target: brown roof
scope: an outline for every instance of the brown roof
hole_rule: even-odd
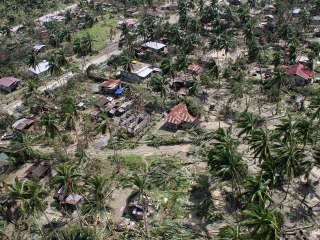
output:
[[[26,175],[30,174],[30,173],[34,175],[39,178],[44,176],[45,172],[50,169],[50,165],[43,165],[39,163],[34,163],[36,164],[33,164],[30,168],[25,171]]]
[[[4,77],[0,79],[0,85],[5,87],[9,87],[18,82],[20,82],[20,80],[16,78],[12,77]]]
[[[202,69],[201,66],[200,66],[196,64],[192,64],[188,66],[188,70],[193,72],[197,72]]]
[[[167,115],[166,122],[177,125],[181,124],[183,122],[193,123],[197,118],[191,115],[188,111],[187,107],[185,103],[182,102],[179,104],[171,110],[171,112]]]
[[[111,89],[117,86],[118,84],[119,86],[120,81],[111,79],[108,80],[100,84],[100,87],[106,88],[110,88]]]
[[[173,79],[174,84],[175,82],[184,83],[186,81],[185,77],[177,77]]]
[[[102,96],[93,104],[98,107],[102,107],[106,104],[110,102],[108,98],[104,96]]]

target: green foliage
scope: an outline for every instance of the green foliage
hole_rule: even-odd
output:
[[[77,225],[73,225],[73,226],[68,225],[68,226],[58,229],[57,233],[58,231],[59,236],[63,236],[62,240],[97,240],[98,238],[97,233],[96,235],[95,230],[89,227],[82,227]],[[50,240],[60,240],[53,234],[52,233],[49,237]]]

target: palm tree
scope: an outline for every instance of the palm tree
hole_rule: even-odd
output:
[[[229,225],[228,225],[219,229],[219,234],[218,232],[217,240],[247,240],[248,238],[245,234],[240,231],[240,226],[237,226],[233,227]]]
[[[304,150],[307,143],[313,143],[313,133],[315,132],[316,128],[312,119],[304,118],[299,118],[295,124],[295,127],[297,131],[296,134],[299,139],[302,143],[303,147],[303,151]]]
[[[218,78],[219,82],[219,87],[220,89],[221,83],[219,76],[220,69],[218,65],[214,59],[213,59],[209,61],[206,66],[210,74],[211,74],[216,78]]]
[[[140,175],[135,174],[125,180],[125,187],[129,187],[133,188],[136,193],[138,194],[140,203],[143,207],[144,229],[145,228],[146,239],[149,239],[149,235],[147,219],[146,213],[147,209],[146,192],[145,192],[147,176],[147,173],[146,173],[142,176],[138,176]]]
[[[242,112],[237,119],[237,127],[241,129],[243,129],[239,132],[238,137],[239,137],[243,135],[243,134],[247,135],[252,133],[257,127],[261,126],[261,125],[264,121],[261,117],[249,112]]]
[[[316,146],[318,142],[318,138],[320,125],[320,96],[315,96],[317,97],[312,98],[309,107],[312,111],[312,120],[318,119],[317,124],[315,135],[315,141],[314,139],[315,146]]]
[[[273,51],[272,58],[272,63],[276,69],[281,63],[281,56],[279,51],[275,51],[274,53]]]
[[[237,149],[239,143],[233,140],[230,135],[230,132],[224,130],[220,128],[216,132],[214,138],[217,142],[214,146],[214,148],[210,149],[208,153],[208,165],[215,176],[219,177],[223,180],[230,180],[232,185],[233,192],[239,188],[239,184],[241,180],[246,174],[246,165],[241,156],[238,152]]]
[[[27,66],[35,69],[39,62],[38,56],[36,52],[34,51],[32,51],[28,54],[27,59]]]
[[[282,142],[289,143],[293,142],[294,138],[294,130],[295,122],[290,115],[285,119],[281,119],[281,124],[276,125],[275,132],[275,136],[281,140]]]
[[[283,142],[282,144],[275,149],[277,156],[276,162],[279,169],[280,169],[281,173],[287,177],[289,183],[290,183],[292,178],[297,176],[303,173],[302,171],[308,163],[308,162],[304,160],[305,155],[302,150],[303,149],[298,148],[295,142]]]
[[[276,86],[277,102],[276,110],[276,114],[278,114],[279,108],[279,103],[281,99],[281,93],[280,93],[282,86],[284,86],[287,81],[287,76],[283,69],[277,68],[275,68],[273,72],[273,75],[271,83],[275,86]]]
[[[232,36],[226,34],[222,34],[220,39],[221,43],[221,48],[225,50],[225,58],[227,58],[227,55],[229,51],[234,45],[234,41],[232,37]]]
[[[109,195],[108,194],[109,189],[108,188],[108,184],[106,179],[102,177],[96,176],[91,176],[86,182],[85,186],[84,186],[87,192],[89,193],[84,202],[81,208],[82,213],[95,217],[95,227],[97,223],[97,222],[100,218],[101,213],[105,213],[110,208],[106,205],[106,201]]]
[[[133,67],[132,60],[129,56],[130,55],[122,55],[121,58],[121,62],[123,67],[123,71],[124,70],[130,73],[133,71]]]
[[[264,50],[262,46],[258,43],[255,41],[254,41],[250,43],[248,47],[248,58],[250,62],[257,61],[259,65],[260,73],[260,77],[261,83],[263,83],[262,74],[262,67],[261,67],[263,56],[264,58]]]
[[[41,125],[45,127],[45,136],[53,139],[57,136],[61,135],[60,134],[58,127],[56,124],[56,122],[53,116],[50,112],[49,112],[42,116],[41,121]]]
[[[296,44],[290,44],[288,47],[288,54],[289,60],[292,64],[296,59],[296,56],[297,48]]]
[[[265,161],[271,157],[271,150],[273,143],[273,135],[265,128],[261,128],[263,129],[258,129],[251,132],[251,133],[248,137],[248,141],[250,145],[250,150],[253,150],[254,156],[253,156],[255,159],[258,158],[260,163],[263,161]]]
[[[174,79],[175,75],[175,73],[173,65],[169,59],[165,59],[161,61],[160,66],[161,72],[163,76],[167,76],[172,78],[170,79]]]
[[[165,77],[161,77],[163,76],[156,74],[158,75],[153,75],[150,80],[148,84],[149,85],[151,86],[152,90],[156,92],[160,92],[160,96],[162,100],[163,98],[163,102],[164,104],[167,96],[167,86],[169,82],[168,81]]]
[[[81,179],[82,175],[77,172],[77,166],[73,165],[65,164],[60,164],[56,170],[57,174],[53,180],[53,184],[57,186],[64,189],[64,196],[66,197],[71,194],[76,193],[78,190],[78,183]]]
[[[47,221],[50,225],[51,227],[58,239],[60,239],[60,237],[51,223],[46,213],[45,214],[46,205],[44,201],[44,200],[49,194],[41,185],[32,183],[28,183],[27,186],[26,198],[28,199],[27,208],[28,208],[28,212],[32,214],[36,220],[41,212],[42,213],[43,213]]]
[[[261,175],[256,177],[250,177],[246,179],[245,186],[246,191],[242,194],[246,196],[247,196],[250,203],[256,204],[260,204],[264,205],[267,200],[272,201],[272,199],[269,193],[269,185],[271,181],[270,179],[268,180],[264,180]]]
[[[275,240],[279,239],[280,231],[281,233],[282,221],[281,216],[276,212],[265,208],[261,205],[254,206],[253,209],[248,210],[244,210],[243,213],[245,217],[244,221],[240,222],[240,226],[246,226],[252,228],[251,235],[253,239],[262,239]]]
[[[56,55],[49,57],[49,71],[51,75],[55,76],[59,76],[62,72],[61,66],[59,62],[58,57]]]

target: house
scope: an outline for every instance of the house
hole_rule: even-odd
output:
[[[136,221],[140,221],[144,219],[144,215],[148,215],[147,214],[149,211],[149,206],[151,205],[151,201],[150,198],[147,197],[141,201],[139,194],[133,194],[129,200],[127,204],[126,210]]]
[[[33,48],[34,51],[40,53],[38,52],[43,52],[45,49],[46,45],[40,44],[36,44]]]
[[[99,87],[100,92],[106,94],[113,94],[119,89],[120,85],[120,81],[111,79],[108,80],[100,84]]]
[[[184,77],[177,77],[173,79],[171,85],[172,89],[174,89],[176,91],[180,90],[181,88],[185,87],[186,78]]]
[[[83,197],[81,195],[77,194],[71,194],[62,202],[68,205],[77,206],[79,206],[83,201]]]
[[[300,8],[296,8],[292,10],[292,16],[295,17],[299,17],[301,10]]]
[[[171,110],[169,114],[167,116],[165,122],[165,127],[169,128],[170,129],[175,129],[175,130],[181,127],[182,126],[189,128],[196,126],[198,123],[198,118],[193,116],[190,114],[186,105],[184,102],[181,102]]]
[[[153,69],[150,64],[143,63],[139,62],[132,64],[133,68],[131,72],[126,71],[121,69],[120,76],[123,81],[130,82],[140,83],[144,81],[153,71]]]
[[[190,65],[189,65],[187,69],[190,74],[194,75],[198,75],[202,73],[203,72],[203,68],[200,66],[196,64],[192,64]]]
[[[160,18],[162,16],[160,12],[153,10],[152,11],[148,11],[147,14],[149,16],[155,18]]]
[[[106,7],[110,7],[113,5],[111,3],[107,2],[94,2],[95,7],[99,6]]]
[[[105,106],[107,104],[113,101],[113,98],[111,97],[101,96],[94,104],[96,107],[101,108]]]
[[[18,120],[12,125],[13,130],[17,131],[21,131],[31,129],[29,128],[35,124],[33,123],[35,123],[33,119],[27,118],[23,118]]]
[[[123,24],[124,25],[128,25],[126,26],[133,28],[137,26],[139,22],[138,21],[137,19],[129,18],[130,19],[126,19],[118,22],[118,28],[121,28]]]
[[[151,42],[147,42],[140,46],[145,49],[150,49],[156,51],[164,51],[166,46],[167,45],[157,42],[153,42],[149,41]]]
[[[170,11],[174,11],[178,10],[178,4],[176,3],[168,3],[166,4],[160,7],[162,8],[159,9],[164,10]]]
[[[8,170],[10,166],[9,157],[4,153],[0,153],[0,175],[4,173]]]
[[[313,82],[315,74],[315,72],[314,71],[309,69],[302,64],[300,63],[298,63],[287,67],[286,72],[288,76],[290,76],[293,81],[294,84],[298,86],[303,86]]]
[[[46,74],[49,69],[49,62],[45,60],[41,61],[35,68],[32,67],[28,69],[35,75],[41,76],[42,75]]]
[[[27,171],[26,169],[25,176],[22,178],[24,179],[28,178],[26,179],[40,180],[46,177],[52,178],[52,171],[51,166],[48,162],[44,162],[42,165],[40,162],[36,162],[38,163],[34,163]]]
[[[13,92],[16,89],[19,84],[21,80],[18,79],[13,77],[2,77],[4,78],[0,78],[0,90],[2,90],[11,93],[9,92]]]

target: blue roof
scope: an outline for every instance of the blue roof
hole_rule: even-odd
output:
[[[120,88],[116,90],[115,95],[119,95],[123,92],[125,88]]]

